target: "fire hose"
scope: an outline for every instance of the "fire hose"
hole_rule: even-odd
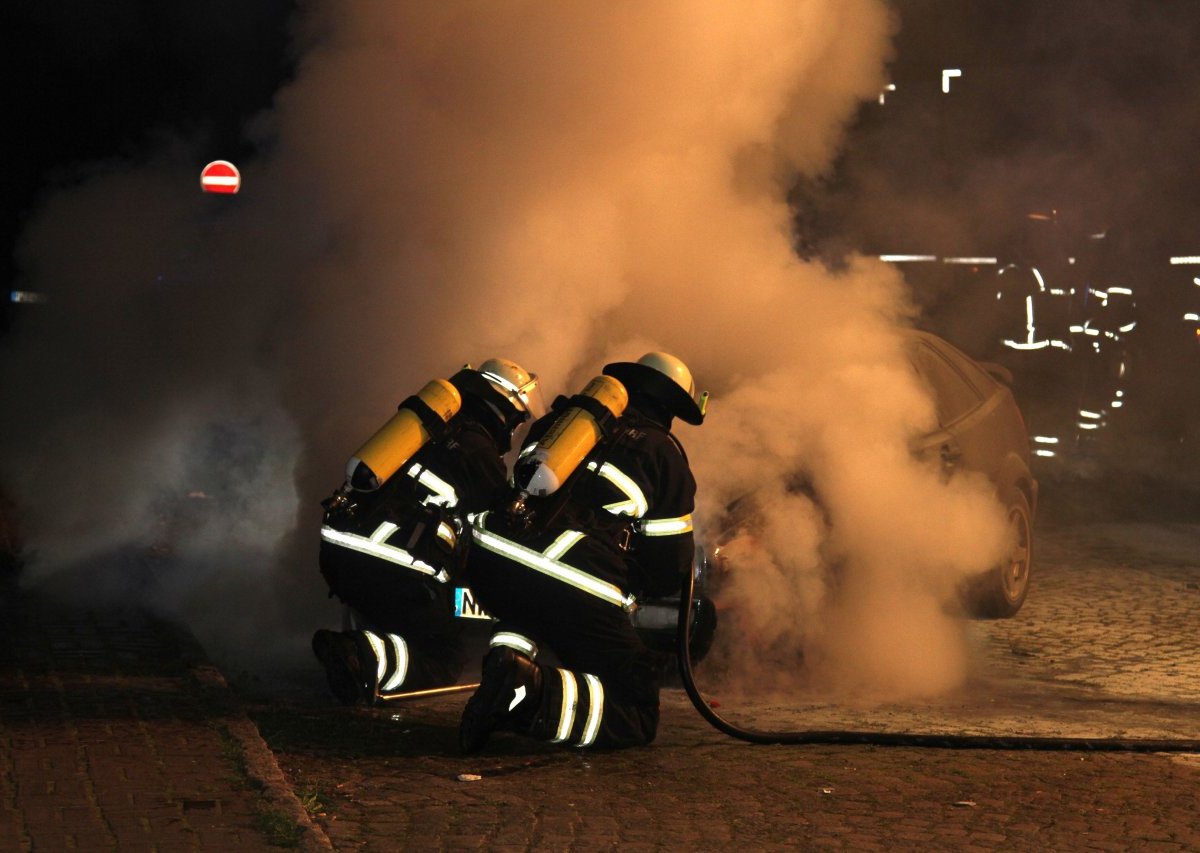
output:
[[[1149,739],[943,734],[840,730],[764,731],[742,728],[721,717],[701,695],[695,684],[690,649],[695,572],[689,572],[680,599],[677,634],[677,655],[682,683],[692,703],[703,718],[719,731],[738,739],[758,744],[804,744],[867,745],[959,749],[1126,752],[1200,752],[1200,739]]]

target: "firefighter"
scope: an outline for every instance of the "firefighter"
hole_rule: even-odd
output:
[[[582,394],[532,425],[515,469],[520,472],[522,460],[537,458],[540,443],[565,434],[572,404],[591,410],[601,421],[609,420],[605,433],[554,493],[541,498],[527,494],[474,518],[470,582],[478,600],[498,620],[483,661],[481,683],[463,711],[459,743],[466,754],[480,750],[493,730],[512,731],[538,739],[580,747],[616,748],[648,744],[655,738],[659,715],[659,676],[667,659],[643,645],[629,618],[639,596],[662,596],[678,592],[695,555],[692,528],[695,482],[682,446],[670,431],[674,417],[698,426],[705,416],[689,368],[675,356],[653,351],[635,362],[611,363],[594,382],[610,377],[628,392],[628,403],[618,417],[611,417]],[[538,651],[544,645],[562,666],[539,663]]]
[[[332,693],[344,704],[377,704],[415,690],[454,685],[466,660],[454,601],[470,536],[465,517],[491,504],[506,484],[505,457],[517,428],[543,412],[537,378],[512,361],[490,358],[476,369],[464,368],[448,380],[434,380],[421,394],[402,403],[399,412],[349,461],[346,484],[327,500],[318,564],[331,592],[351,608],[357,629],[344,631],[318,630],[312,640],[313,651],[325,669]]]

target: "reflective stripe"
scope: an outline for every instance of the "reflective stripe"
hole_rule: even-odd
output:
[[[393,634],[386,634],[387,638],[395,652],[396,664],[396,669],[388,679],[379,689],[383,692],[388,692],[396,689],[402,685],[406,677],[409,660],[407,646],[403,637]]]
[[[433,494],[422,501],[423,504],[443,506],[449,508],[456,506],[458,502],[457,492],[451,485],[426,468],[423,468],[420,464],[414,463],[407,471],[408,475],[430,490]]]
[[[381,543],[386,541],[399,527],[395,524],[387,521],[381,523],[377,529],[372,534],[368,540],[375,543]]]
[[[545,556],[553,560],[559,559],[575,544],[585,536],[582,532],[569,530],[563,533],[543,552]]]
[[[665,536],[682,534],[693,530],[693,521],[691,513],[679,517],[656,519],[644,519],[638,526],[638,532],[648,536]]]
[[[554,743],[562,743],[568,738],[574,725],[577,705],[577,682],[572,672],[562,669],[558,669],[562,682],[562,703],[560,713],[560,718],[556,734],[552,741]]]
[[[457,540],[457,534],[453,527],[448,523],[442,520],[439,524],[437,533],[438,537],[442,539],[453,548],[456,544]]]
[[[588,463],[588,469],[597,473],[602,478],[608,481],[626,496],[628,500],[612,503],[602,507],[613,514],[622,515],[627,515],[638,518],[644,515],[648,509],[648,504],[643,492],[634,480],[610,463],[606,462],[600,465],[593,461]]]
[[[553,559],[544,554],[525,547],[488,532],[485,527],[487,512],[479,516],[473,531],[474,540],[481,546],[541,573],[616,605],[629,612],[633,609],[636,601],[634,596],[623,593],[618,587],[571,566]]]
[[[588,687],[589,695],[589,708],[587,721],[578,746],[583,747],[589,746],[595,741],[603,715],[604,691],[603,686],[598,677],[591,674],[584,674],[584,678]]]
[[[438,569],[418,559],[402,548],[384,544],[384,540],[398,528],[394,523],[384,522],[369,538],[336,530],[327,526],[321,527],[321,537],[331,543],[408,568],[429,576],[440,583],[449,582],[449,576],[444,569]]]
[[[489,643],[490,648],[502,646],[508,647],[520,652],[532,659],[536,659],[538,652],[538,646],[529,638],[513,632],[505,632],[501,631],[493,635]]]
[[[386,652],[382,639],[371,631],[365,630],[361,633],[363,633],[371,647],[372,651],[376,658],[376,668],[375,689],[378,690],[378,685],[382,680],[384,675],[386,664]]]

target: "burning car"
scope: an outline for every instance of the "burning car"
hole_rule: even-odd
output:
[[[1031,456],[1028,432],[1010,387],[1012,375],[1000,365],[977,362],[946,341],[926,332],[912,331],[909,342],[909,361],[933,395],[939,427],[911,443],[915,456],[938,460],[946,477],[960,470],[980,472],[988,478],[1006,509],[1012,544],[1008,557],[998,565],[967,583],[962,591],[962,601],[967,614],[975,618],[1011,618],[1021,609],[1028,591],[1033,557],[1033,528],[1039,486],[1031,471]]]

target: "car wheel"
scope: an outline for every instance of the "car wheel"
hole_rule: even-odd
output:
[[[1002,563],[968,583],[964,591],[963,600],[964,608],[970,617],[978,619],[1011,618],[1021,609],[1028,592],[1033,558],[1033,532],[1032,515],[1027,498],[1019,489],[1014,489],[1004,495],[1012,544],[1008,556]]]

